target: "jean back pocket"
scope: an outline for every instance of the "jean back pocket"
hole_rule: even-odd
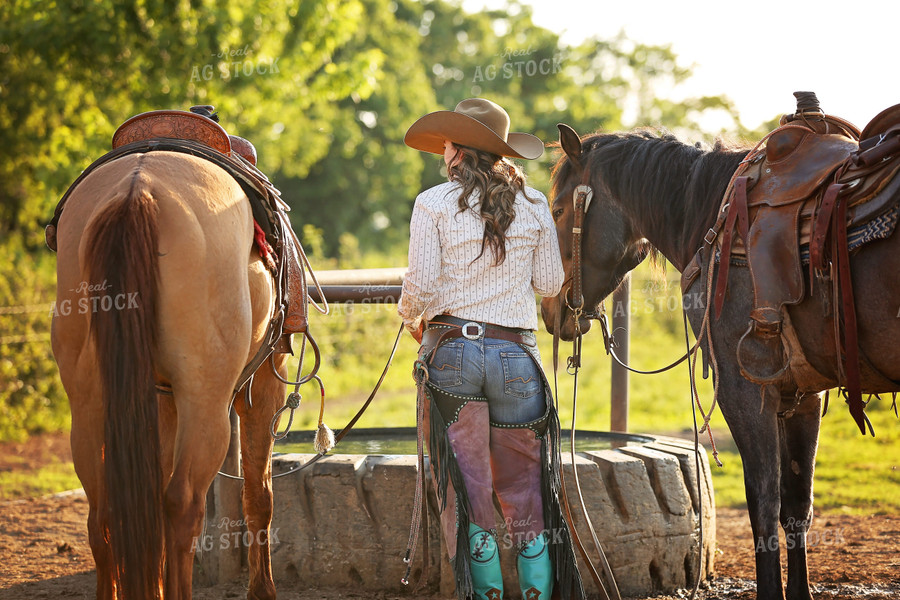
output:
[[[429,380],[434,384],[442,388],[462,385],[462,368],[463,342],[446,342],[434,351],[429,367]]]
[[[540,374],[534,361],[528,353],[521,350],[509,351],[500,353],[504,377],[504,390],[505,394],[521,398],[528,398],[540,392],[543,384]]]

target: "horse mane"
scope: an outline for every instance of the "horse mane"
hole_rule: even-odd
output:
[[[684,143],[665,129],[639,128],[626,132],[589,134],[582,137],[582,155],[585,166],[593,175],[594,182],[600,182],[644,235],[662,245],[665,241],[669,247],[685,247],[690,249],[689,258],[700,246],[707,230],[712,226],[721,200],[732,175],[749,150],[747,146],[733,146],[717,138],[713,147]],[[557,186],[573,175],[573,166],[564,153],[552,170],[552,197],[556,196]],[[680,228],[672,228],[673,222],[682,224]]]

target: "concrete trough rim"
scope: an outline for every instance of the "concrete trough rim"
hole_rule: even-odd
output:
[[[575,429],[576,440],[587,441],[600,439],[607,440],[613,443],[628,443],[647,444],[664,441],[682,444],[690,444],[693,448],[693,443],[683,439],[652,434]],[[400,436],[416,439],[416,427],[379,427],[377,428],[352,428],[344,438],[349,441],[365,439],[391,439]],[[298,430],[289,432],[285,438],[275,443],[274,457],[284,455],[278,451],[279,446],[290,444],[302,444],[307,443],[311,445],[316,435],[315,431]],[[562,429],[561,450],[566,453],[569,446],[570,429]],[[335,435],[340,434],[341,430],[334,430]],[[328,455],[340,454],[332,451]]]

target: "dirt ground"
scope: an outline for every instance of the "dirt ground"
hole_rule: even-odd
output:
[[[0,600],[31,600],[35,598],[94,598],[95,576],[86,531],[87,503],[82,493],[74,492],[0,503]],[[809,541],[810,578],[814,583],[814,597],[822,599],[864,598],[868,600],[886,600],[900,597],[900,515],[861,516],[827,513],[815,519]],[[750,600],[755,598],[753,549],[748,518],[744,510],[720,508],[717,512],[717,538],[716,577],[704,585],[698,597],[702,599]],[[66,443],[45,441],[38,449],[29,450],[28,444],[0,444],[0,469],[35,467],[48,458],[48,447],[58,457],[68,451]],[[300,590],[292,588],[291,582],[277,582],[280,598],[300,600],[376,599],[383,600],[398,598],[417,600],[421,597],[410,594],[389,594],[347,590]],[[202,600],[245,597],[245,581],[208,588],[196,588],[194,598]],[[657,600],[689,598],[689,592],[682,591],[672,596],[656,596]]]

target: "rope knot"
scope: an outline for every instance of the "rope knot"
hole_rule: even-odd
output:
[[[300,405],[302,397],[298,392],[291,392],[288,396],[286,400],[286,406],[291,409],[294,410],[298,409]]]
[[[413,372],[412,375],[417,385],[423,385],[429,381],[429,375],[426,362],[420,358],[414,362]]]

